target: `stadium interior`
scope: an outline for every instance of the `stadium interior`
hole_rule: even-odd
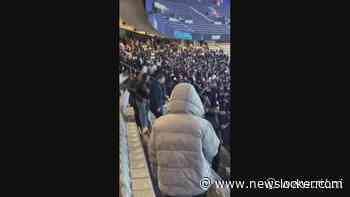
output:
[[[222,0],[119,0],[119,61],[118,70],[120,90],[119,91],[119,197],[205,196],[212,197],[227,197],[231,194],[229,190],[218,190],[213,187],[208,187],[204,193],[198,193],[196,189],[188,190],[187,180],[197,181],[194,175],[185,173],[177,178],[177,182],[183,182],[187,184],[182,191],[169,187],[167,183],[172,184],[170,179],[162,176],[170,172],[162,169],[171,169],[183,161],[170,161],[172,157],[159,156],[161,151],[155,147],[166,146],[158,141],[157,145],[153,146],[155,139],[164,139],[172,151],[173,158],[185,158],[187,155],[177,157],[177,150],[170,137],[158,137],[162,131],[155,132],[156,128],[167,128],[172,124],[167,114],[172,112],[171,102],[175,99],[175,90],[182,84],[188,84],[197,95],[203,108],[202,120],[212,126],[208,126],[215,137],[205,142],[201,141],[198,149],[205,161],[204,163],[209,163],[210,173],[218,180],[228,180],[231,172],[231,158],[230,154],[231,124],[230,49],[230,1]],[[208,155],[206,147],[215,147],[216,154],[212,162],[207,162]],[[184,147],[189,147],[186,140],[179,138]],[[182,127],[185,123],[168,128]],[[220,145],[214,146],[216,138]],[[206,168],[199,164],[200,171]],[[191,145],[198,141],[191,141]],[[195,120],[192,124],[196,126]]]

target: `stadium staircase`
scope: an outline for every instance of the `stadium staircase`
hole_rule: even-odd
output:
[[[167,28],[163,27],[161,28],[164,30],[171,28],[173,28],[178,31],[183,31],[188,32],[190,31],[199,33],[222,34],[229,33],[230,30],[229,30],[227,26],[223,24],[221,25],[216,25],[207,19],[194,8],[182,3],[176,3],[165,0],[158,0],[158,2],[163,4],[167,6],[171,12],[176,13],[176,15],[181,16],[188,18],[191,18],[194,22],[193,24],[189,25],[184,24],[179,22],[173,22],[168,20],[167,16],[161,14],[157,14],[157,17],[162,26],[167,26]]]
[[[142,142],[141,141],[141,137],[135,123],[133,119],[133,111],[129,108],[126,110],[121,110],[122,115],[120,115],[119,148],[119,165],[120,169],[119,182],[119,197],[156,197],[151,179],[150,172],[149,168],[147,163],[145,150]]]
[[[119,160],[120,171],[119,180],[120,178],[119,186],[120,190],[119,197],[162,197],[156,194],[154,187],[154,183],[152,181],[146,152],[145,141],[140,134],[136,126],[134,119],[134,113],[131,107],[127,107],[126,113],[120,115],[120,123],[119,156],[120,162]],[[220,192],[213,190],[209,190],[207,196],[208,197],[229,197],[229,191]],[[222,164],[230,165],[228,158],[228,153],[225,149],[223,153],[225,159],[222,160]],[[226,173],[229,177],[227,170],[223,165],[221,165],[221,173],[219,169],[219,174]]]

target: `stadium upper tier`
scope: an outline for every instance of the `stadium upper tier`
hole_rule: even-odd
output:
[[[172,1],[168,0],[154,0],[156,1],[149,0],[152,2],[152,6],[146,6],[151,24],[160,32],[171,37],[198,40],[221,40],[225,41],[229,40],[230,32],[230,24],[229,20],[230,16],[230,7],[228,2],[227,5],[221,4],[214,4],[215,1],[203,0],[176,0]]]
[[[172,0],[172,2],[177,3],[181,3],[192,7],[203,13],[209,13],[215,11],[213,10],[214,8],[217,12],[219,16],[223,16],[227,18],[230,18],[230,1],[224,0],[226,1],[212,0]],[[215,16],[209,14],[209,16],[207,16],[213,20],[217,19],[215,17]],[[219,6],[217,2],[221,3],[219,4]]]

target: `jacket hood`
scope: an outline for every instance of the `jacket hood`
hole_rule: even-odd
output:
[[[204,109],[202,102],[194,87],[191,84],[187,83],[178,83],[180,84],[176,85],[171,94],[170,103],[169,101],[168,109],[169,113],[181,113],[192,114],[196,116],[203,116],[205,112]]]

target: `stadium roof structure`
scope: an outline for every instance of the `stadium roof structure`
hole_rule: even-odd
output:
[[[145,11],[144,4],[144,0],[119,0],[119,15],[128,25],[133,26],[136,30],[137,31],[141,31],[146,32],[149,34],[151,34],[159,36],[164,36],[153,28],[153,27],[149,22],[147,17],[147,13]]]

